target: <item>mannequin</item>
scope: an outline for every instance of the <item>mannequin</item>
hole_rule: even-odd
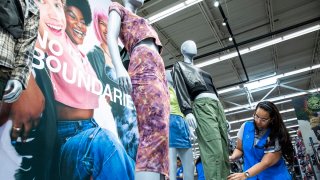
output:
[[[189,40],[183,43],[181,47],[181,52],[184,58],[184,61],[175,63],[173,69],[173,80],[181,110],[186,117],[188,124],[192,126],[192,122],[196,120],[195,126],[203,164],[204,168],[205,176],[207,180],[220,179],[226,179],[229,173],[230,169],[228,161],[228,149],[227,126],[225,115],[221,104],[217,96],[217,92],[214,86],[210,74],[193,65],[193,59],[197,52],[196,44],[193,41]]]
[[[12,103],[18,99],[21,94],[23,89],[26,89],[30,76],[34,46],[36,41],[37,36],[39,12],[38,9],[33,0],[20,0],[15,2],[13,1],[3,2],[2,6],[0,7],[2,16],[0,26],[0,39],[1,43],[0,52],[1,50],[0,59],[0,99],[7,103]],[[18,33],[9,29],[17,27],[15,23],[15,22],[19,22],[18,26],[22,26]],[[3,19],[3,17],[8,17],[8,19]],[[7,20],[12,22],[12,23],[5,21]]]
[[[173,82],[170,70],[166,70],[166,75],[168,83],[170,94],[170,111],[169,142],[169,165],[170,165],[169,169],[169,173],[170,179],[176,179],[176,175],[177,163],[176,164],[177,157],[177,153],[180,158],[182,162],[183,168],[183,180],[193,180],[194,178],[193,174],[194,170],[193,159],[192,147],[189,136],[195,138],[193,131],[187,124],[183,118],[183,114],[181,113],[174,89],[173,88]]]
[[[12,103],[16,101],[20,96],[22,92],[23,89],[22,86],[21,82],[17,80],[9,80],[7,84],[5,89],[5,93],[3,97],[4,102],[8,103]]]
[[[107,34],[108,47],[117,77],[120,89],[125,92],[131,93],[132,99],[136,108],[138,122],[139,136],[140,137],[136,161],[136,170],[135,179],[140,179],[157,180],[162,179],[169,174],[168,143],[168,125],[170,109],[169,94],[165,74],[164,64],[160,54],[162,46],[158,36],[154,29],[148,24],[147,20],[136,15],[137,9],[143,5],[144,0],[123,0],[124,7],[118,3],[114,2],[109,6],[108,36]],[[129,54],[130,58],[128,73],[122,63],[118,47],[118,39],[119,37]]]

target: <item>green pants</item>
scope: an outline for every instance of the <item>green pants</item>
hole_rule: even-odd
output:
[[[200,149],[200,153],[203,164],[206,180],[226,180],[228,175],[230,174],[230,170],[228,148],[227,125],[226,118],[224,113],[223,108],[220,102],[216,100],[208,98],[199,98],[194,101],[193,108],[193,112],[197,121],[198,125],[196,129],[197,136]]]

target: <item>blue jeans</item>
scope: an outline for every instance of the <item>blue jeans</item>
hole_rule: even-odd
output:
[[[79,180],[90,179],[91,175],[94,180],[134,180],[135,165],[134,162],[127,154],[123,147],[112,133],[105,129],[100,128],[92,118],[87,120],[75,121],[58,121],[58,134],[61,143],[61,147],[59,165],[59,175],[61,180]]]

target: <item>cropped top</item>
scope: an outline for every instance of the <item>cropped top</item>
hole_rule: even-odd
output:
[[[51,67],[50,74],[53,87],[55,100],[63,104],[74,108],[85,109],[93,109],[98,107],[98,100],[99,90],[102,94],[102,85],[98,79],[86,55],[81,52],[78,48],[65,34],[60,42],[63,49],[62,55],[55,55],[50,51],[48,52],[48,56],[46,61],[49,62]],[[48,61],[48,58],[53,60]]]
[[[113,2],[109,7],[109,13],[113,10],[114,10],[120,15],[121,21],[120,33],[119,37],[122,42],[129,53],[130,55],[135,45],[145,39],[150,38],[154,39],[155,44],[159,47],[159,50],[161,53],[162,49],[162,45],[156,32],[153,28],[148,22],[147,20],[131,12],[117,2]]]
[[[181,110],[185,116],[186,115],[192,112],[191,103],[196,97],[198,95],[205,92],[210,93],[215,93],[218,97],[218,95],[213,84],[211,76],[206,72],[197,67],[192,64],[187,63],[183,62],[178,62],[174,64],[172,72],[172,76],[174,85]]]
[[[182,117],[184,117],[184,116],[181,111],[179,105],[177,97],[175,91],[173,87],[169,86],[170,102],[170,114],[178,115]]]

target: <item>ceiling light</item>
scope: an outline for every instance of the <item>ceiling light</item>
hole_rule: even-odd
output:
[[[230,133],[235,132],[237,132],[241,129],[233,129],[235,130],[231,130]]]
[[[257,45],[255,45],[249,48],[251,52],[252,51],[253,51],[267,47],[281,42],[283,41],[282,37],[274,39],[273,40],[267,41],[263,43],[261,43]]]
[[[214,3],[214,7],[218,7],[219,5],[219,1],[216,0]]]
[[[250,120],[254,119],[252,118],[254,117],[248,117],[250,118],[246,118],[234,121],[230,122],[230,124],[236,124],[234,123],[244,122]]]
[[[218,91],[218,94],[222,94],[225,93],[239,89],[240,89],[240,86],[234,86],[232,87],[223,89]]]
[[[154,23],[171,15],[182,10],[186,8],[202,1],[204,0],[186,0],[186,1],[178,3],[176,3],[169,7],[166,7],[146,17],[149,23],[150,24]]]
[[[268,78],[256,81],[251,82],[244,84],[244,88],[245,87],[250,90],[256,89],[262,87],[272,85],[277,83],[278,79],[277,77],[272,77]]]
[[[305,34],[309,34],[308,33],[316,31],[320,29],[320,24],[313,26],[299,31],[292,33],[288,35],[283,36],[284,41],[285,40],[288,40],[293,38],[298,37]]]
[[[248,47],[239,51],[241,55],[261,49],[278,43],[283,42],[290,39],[304,35],[318,30],[320,29],[320,24],[317,24],[317,25],[292,33],[285,35],[281,37],[260,43],[253,46]],[[200,68],[206,66],[223,61],[224,60],[228,60],[226,59],[220,60],[220,57],[215,57],[214,60],[216,61],[210,60],[210,59],[200,63],[194,65]],[[219,59],[219,61],[215,60],[218,59]],[[232,52],[229,54],[233,53],[235,52]]]
[[[232,52],[234,53],[230,53],[219,57],[219,60],[222,61],[227,59],[231,59],[231,58],[239,56],[238,55],[238,53],[236,52]]]
[[[234,39],[231,37],[229,37],[228,40],[231,41]]]
[[[305,92],[301,92],[289,94],[281,96],[275,97],[276,98],[265,99],[265,101],[271,101],[273,102],[282,100],[287,99],[294,97],[295,97],[307,94],[307,92],[311,93],[316,92],[320,92],[320,88],[316,88],[314,89],[308,90]],[[259,102],[254,102],[250,104],[247,104],[230,108],[224,110],[225,113],[234,111],[242,109],[251,108],[249,107],[254,106]]]
[[[283,113],[295,111],[294,110],[293,108],[289,109],[280,111],[280,113]]]
[[[222,25],[225,26],[226,26],[226,22],[222,22]]]
[[[289,119],[283,121],[285,122],[288,122],[297,120],[297,118],[293,118]]]
[[[313,65],[313,66],[300,69],[277,75],[272,77],[267,77],[269,78],[262,79],[248,83],[244,84],[244,87],[246,87],[250,90],[251,90],[276,83],[276,79],[278,79],[289,76],[301,73],[320,68],[320,64],[316,64],[318,65]],[[241,88],[238,86],[233,86],[235,87],[231,87],[225,90],[221,90],[221,93],[229,92]],[[226,59],[227,58],[231,56],[235,56],[235,54],[233,53],[222,56],[221,56],[220,60]],[[220,91],[217,92],[220,94]]]
[[[299,125],[291,125],[293,126],[288,126],[286,127],[287,129],[292,128],[299,127]]]

